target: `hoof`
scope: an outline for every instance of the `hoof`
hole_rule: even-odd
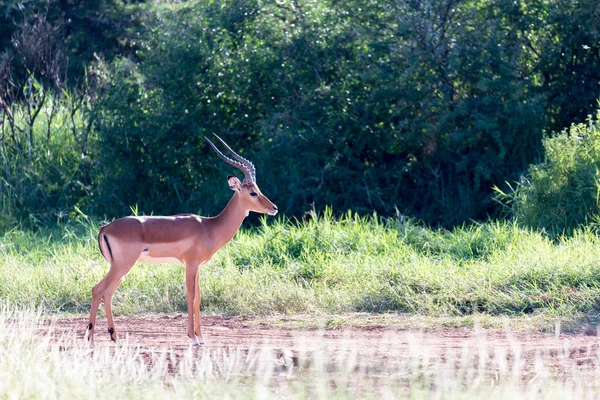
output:
[[[194,336],[192,339],[191,346],[196,347],[200,346],[204,344],[204,340],[202,336],[199,337],[195,335]]]
[[[108,332],[112,341],[116,343],[117,339],[117,336],[113,328],[112,327],[108,329]]]
[[[93,347],[94,343],[93,338],[93,333],[92,329],[93,325],[90,323],[87,328],[84,335],[84,339],[88,344],[88,346]]]

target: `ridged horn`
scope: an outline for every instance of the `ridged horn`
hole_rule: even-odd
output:
[[[206,137],[205,138],[214,150],[222,160],[231,165],[239,169],[244,172],[245,176],[244,183],[256,183],[256,173],[254,165],[248,160],[240,156],[236,153],[229,147],[225,141],[215,134],[214,135],[223,145],[228,151],[236,159],[233,160],[226,156]]]

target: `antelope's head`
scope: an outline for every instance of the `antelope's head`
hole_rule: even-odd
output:
[[[266,214],[273,216],[277,214],[278,210],[277,206],[270,201],[267,197],[263,195],[256,183],[256,171],[254,165],[248,160],[240,156],[236,153],[219,137],[215,133],[215,136],[233,157],[233,159],[226,156],[207,138],[205,138],[221,159],[227,163],[241,170],[245,175],[245,179],[241,181],[233,175],[229,175],[227,179],[230,187],[234,192],[237,192],[243,205],[247,211],[251,211]]]

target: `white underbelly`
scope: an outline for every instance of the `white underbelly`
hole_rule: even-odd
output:
[[[139,261],[143,263],[160,264],[166,264],[171,263],[178,264],[182,264],[184,263],[180,260],[176,258],[172,257],[153,257],[149,256],[147,251],[143,251],[138,258]]]

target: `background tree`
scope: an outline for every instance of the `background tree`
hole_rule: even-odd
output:
[[[572,121],[581,121],[593,112],[598,95],[600,11],[592,0],[579,0],[568,3],[543,0],[519,1],[417,0],[404,2],[380,1],[229,0],[218,2],[200,0],[181,4],[100,2],[91,7],[54,0],[39,14],[62,32],[62,51],[70,66],[84,65],[96,72],[91,75],[81,68],[77,79],[65,78],[70,92],[85,93],[81,117],[84,122],[73,137],[85,138],[86,174],[75,175],[85,188],[85,195],[67,197],[63,207],[82,206],[89,214],[112,217],[129,213],[132,205],[144,213],[217,212],[229,194],[216,183],[222,175],[202,137],[216,132],[258,165],[268,179],[259,182],[286,214],[300,216],[313,207],[393,215],[398,212],[417,217],[431,224],[449,226],[498,213],[491,188],[517,179],[542,153],[541,141],[544,131],[558,131]],[[12,82],[21,82],[14,101],[21,102],[28,75],[26,68],[13,68]],[[33,2],[20,7],[13,3],[7,15],[30,16]],[[3,59],[12,65],[20,62],[13,40]],[[92,35],[96,26],[116,26],[112,32]],[[33,75],[44,86],[45,77]]]
[[[490,187],[518,175],[536,157],[547,115],[543,111],[550,94],[544,92],[538,44],[547,40],[539,34],[548,12],[546,3],[476,2],[449,0],[396,3],[377,2],[229,2],[219,5],[202,2],[176,12],[159,14],[145,46],[138,53],[139,65],[124,60],[115,65],[116,78],[105,104],[101,138],[111,180],[102,186],[121,202],[121,210],[138,201],[144,210],[171,210],[174,203],[192,210],[209,197],[205,183],[213,174],[201,136],[215,131],[247,150],[268,174],[267,188],[285,212],[300,215],[315,203],[318,209],[328,204],[341,211],[349,208],[391,214],[397,209],[430,222],[448,225],[494,213]],[[116,158],[113,149],[123,149]]]
[[[0,37],[0,52],[6,51],[12,56],[14,52],[13,37],[19,33],[21,26],[32,23],[41,18],[53,26],[61,28],[64,54],[68,61],[64,74],[72,82],[82,79],[86,67],[101,55],[104,59],[111,60],[117,56],[133,56],[141,38],[140,33],[148,7],[145,1],[101,0],[24,0],[0,0]],[[15,73],[21,78],[26,72],[15,63]]]

